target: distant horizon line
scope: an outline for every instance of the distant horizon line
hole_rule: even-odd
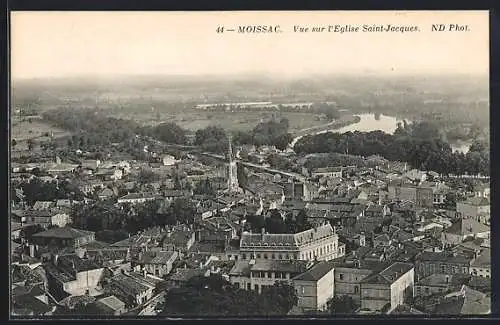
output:
[[[45,76],[23,77],[15,77],[11,76],[11,82],[16,81],[41,81],[45,80],[84,79],[94,78],[103,79],[113,79],[122,77],[126,77],[130,78],[135,77],[165,78],[204,78],[208,77],[227,78],[255,78],[259,77],[273,79],[300,79],[314,77],[329,77],[333,78],[348,77],[372,77],[376,76],[385,77],[434,77],[457,76],[484,77],[489,77],[489,73],[479,72],[443,72],[441,71],[420,73],[410,72],[397,72],[392,70],[390,71],[371,71],[317,72],[298,74],[289,74],[262,72],[219,73],[182,74],[154,73],[130,73],[108,74],[79,74],[64,76]]]

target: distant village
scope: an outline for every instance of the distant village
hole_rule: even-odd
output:
[[[490,218],[490,180],[472,179],[451,181],[434,172],[412,169],[403,163],[390,163],[382,159],[372,167],[337,165],[313,169],[304,168],[300,174],[291,171],[271,169],[263,163],[245,161],[239,154],[241,147],[231,149],[218,164],[208,164],[200,152],[179,156],[166,152],[155,152],[156,162],[121,160],[108,156],[102,159],[88,159],[80,150],[81,162],[66,161],[58,157],[44,163],[11,163],[11,183],[16,185],[11,192],[10,232],[11,266],[11,312],[19,316],[53,316],[67,313],[78,314],[82,306],[98,315],[117,316],[154,316],[160,314],[167,293],[196,277],[220,276],[237,288],[260,293],[280,280],[294,287],[298,299],[288,315],[321,315],[331,313],[361,314],[458,315],[490,313],[491,285]],[[110,220],[122,211],[135,223],[126,236],[116,241],[102,239],[92,224],[96,220]],[[31,184],[53,184],[59,191],[51,201],[36,200],[25,189]],[[156,224],[135,218],[152,201],[158,209],[148,216],[168,210],[173,221]],[[267,155],[291,155],[268,146],[249,146],[244,150],[257,161],[264,162]],[[83,217],[85,207],[106,202],[108,209],[88,220]],[[145,169],[158,177],[145,177]],[[187,202],[195,208],[183,210]]]

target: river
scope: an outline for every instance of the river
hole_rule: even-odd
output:
[[[369,132],[379,130],[389,134],[393,134],[397,128],[397,124],[404,121],[391,116],[381,115],[377,120],[374,114],[359,114],[360,120],[358,123],[354,123],[347,126],[335,129],[320,131],[313,134],[319,134],[329,132],[342,133],[358,131],[363,132]],[[454,152],[458,151],[459,152],[467,153],[470,145],[472,141],[464,141],[450,144]],[[292,149],[296,142],[303,136],[299,136],[294,138],[291,144]]]

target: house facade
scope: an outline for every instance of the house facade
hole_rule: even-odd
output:
[[[406,263],[401,263],[397,262],[380,272],[368,277],[361,282],[361,310],[379,312],[383,311],[388,313],[403,304],[409,299],[413,297],[414,281],[414,268],[412,264]]]
[[[331,225],[328,223],[321,226],[298,233],[294,234],[269,234],[262,232],[261,234],[243,233],[240,242],[240,258],[244,260],[310,260],[330,260],[345,255],[345,244],[339,243],[338,236],[334,231]]]

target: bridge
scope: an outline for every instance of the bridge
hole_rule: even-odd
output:
[[[261,165],[248,162],[242,161],[238,159],[235,159],[236,162],[246,167],[263,171],[274,174],[278,174],[286,177],[295,179],[303,182],[307,178],[302,175],[297,173],[286,171],[281,170]],[[214,158],[228,163],[228,159],[224,156],[206,152],[195,152],[202,155],[208,157]]]

